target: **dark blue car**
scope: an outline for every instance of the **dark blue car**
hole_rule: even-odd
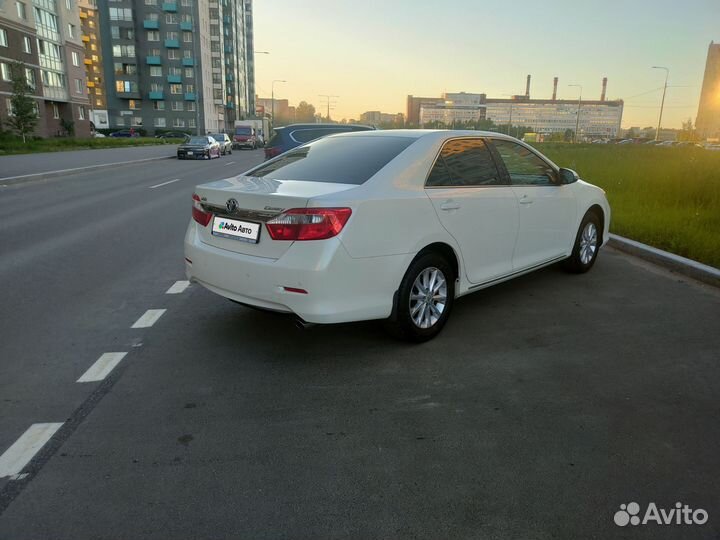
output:
[[[307,124],[293,124],[286,126],[275,128],[272,137],[265,148],[265,158],[270,159],[286,151],[311,141],[331,134],[358,131],[363,131],[376,130],[371,126],[355,124],[347,124],[309,123]]]

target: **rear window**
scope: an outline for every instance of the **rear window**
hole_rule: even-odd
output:
[[[208,139],[205,137],[193,137],[189,139],[189,144],[201,145],[202,144],[203,145],[208,143]]]
[[[272,136],[268,144],[268,146],[272,147],[275,146],[280,146],[282,142],[282,139],[281,130],[274,130],[272,134]]]
[[[292,138],[301,143],[307,142],[332,134],[337,133],[348,132],[350,129],[342,128],[322,128],[318,129],[302,129],[294,130],[291,134]]]
[[[224,134],[211,134],[210,136],[219,142],[223,142],[225,137]]]
[[[236,127],[235,130],[235,134],[238,135],[250,135],[252,134],[251,130],[252,128],[248,126],[243,126],[245,127]]]
[[[289,151],[274,160],[249,171],[246,175],[271,179],[312,181],[361,185],[415,141],[415,138],[384,136],[382,137],[348,137],[326,138]]]

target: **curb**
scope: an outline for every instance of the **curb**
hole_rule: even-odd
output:
[[[716,287],[720,287],[720,269],[665,251],[650,246],[636,241],[613,234],[610,234],[608,245],[622,251],[646,260]]]
[[[17,176],[0,178],[0,185],[11,185],[28,181],[57,177],[80,172],[86,172],[106,168],[133,164],[168,159],[172,159],[177,156],[168,156],[148,158],[137,160],[121,162],[107,163],[83,167],[43,172]]]

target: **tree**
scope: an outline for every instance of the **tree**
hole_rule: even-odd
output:
[[[12,94],[10,99],[12,114],[9,114],[8,123],[22,138],[26,143],[26,135],[33,132],[38,120],[36,102],[28,95],[31,89],[26,79],[26,67],[24,63],[20,62],[13,62],[10,67],[11,73]]]
[[[682,129],[678,135],[678,141],[689,141],[693,142],[697,141],[697,134],[691,118],[686,121],[682,122]]]
[[[305,101],[301,101],[296,108],[296,122],[314,122],[315,113],[315,109],[313,105],[308,103]]]

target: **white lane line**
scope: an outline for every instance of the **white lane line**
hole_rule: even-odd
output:
[[[190,282],[186,280],[181,280],[183,281],[178,281],[173,284],[166,292],[166,294],[179,294],[185,291],[189,286]]]
[[[166,311],[166,309],[149,309],[133,324],[131,328],[147,328],[153,326],[157,321]]]
[[[34,456],[48,441],[63,424],[64,423],[39,423],[31,425],[19,439],[0,456],[0,478],[8,476],[13,476],[18,475]]]
[[[153,189],[167,185],[181,180],[178,178],[155,185],[149,187],[149,189]]]
[[[231,165],[235,163],[236,162],[232,161],[225,164],[225,166],[227,166]]]
[[[126,352],[115,352],[111,353],[104,353],[99,358],[76,382],[80,383],[102,381],[126,355]]]

